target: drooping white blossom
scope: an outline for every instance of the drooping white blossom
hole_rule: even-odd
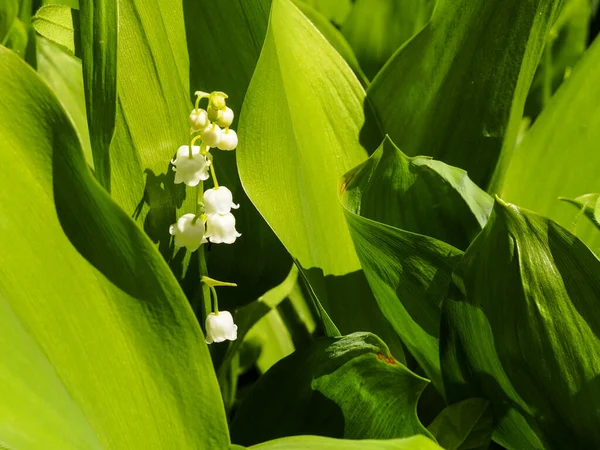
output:
[[[216,214],[220,214],[222,215],[230,213],[231,209],[235,209],[239,208],[239,204],[233,203],[232,194],[228,188],[224,186],[219,186],[219,187],[206,190],[204,193],[204,204],[205,210],[207,215]]]
[[[207,238],[213,243],[221,243],[232,244],[240,235],[235,228],[235,218],[231,212],[223,215],[219,214],[207,214],[207,226],[205,236]]]
[[[206,326],[206,341],[208,345],[214,342],[218,343],[226,340],[230,340],[232,341],[237,339],[237,325],[234,323],[232,315],[227,311],[219,311],[216,313],[212,313],[208,314],[205,324]]]
[[[229,127],[232,123],[234,118],[234,114],[231,108],[227,107],[226,108],[226,109],[222,111],[221,115],[217,123],[220,127],[225,128]]]
[[[197,186],[199,182],[209,178],[209,171],[210,161],[204,156],[200,154],[200,146],[192,146],[192,157],[190,158],[189,146],[186,145],[179,148],[175,159],[171,161],[175,174],[174,184],[184,183],[189,186]]]
[[[201,136],[204,143],[209,147],[217,147],[221,141],[222,131],[220,127],[214,123],[201,131]]]
[[[169,229],[170,234],[174,236],[175,245],[178,247],[185,247],[190,251],[194,251],[198,249],[202,243],[206,243],[205,232],[206,232],[205,223],[199,218],[194,221],[195,215],[190,213],[187,213],[180,217],[175,224],[171,225]]]
[[[193,109],[189,117],[189,121],[193,131],[200,131],[206,128],[209,123],[207,113],[204,109]]]
[[[223,131],[222,130],[219,143],[217,147],[221,150],[234,150],[237,146],[238,142],[238,138],[236,132],[232,129],[227,129]]]

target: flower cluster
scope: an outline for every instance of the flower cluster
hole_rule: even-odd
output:
[[[227,151],[234,150],[237,146],[238,140],[236,132],[230,128],[235,113],[226,105],[227,95],[222,92],[213,92],[209,94],[198,91],[196,104],[189,117],[192,138],[190,144],[179,147],[176,156],[172,161],[176,184],[183,183],[192,187],[198,186],[212,175],[214,187],[205,191],[203,195],[203,202],[198,205],[199,211],[195,214],[184,214],[170,228],[170,234],[174,236],[175,246],[185,247],[190,251],[196,251],[204,242],[232,244],[240,236],[235,227],[235,219],[230,209],[237,209],[239,205],[234,204],[231,191],[226,186],[219,186],[215,172],[213,155],[209,152],[213,148]],[[207,110],[199,108],[199,103],[202,98],[209,98]],[[201,145],[193,145],[199,140]]]
[[[203,202],[197,202],[195,213],[184,214],[170,227],[169,232],[174,238],[175,247],[183,247],[192,252],[198,250],[204,242],[232,244],[241,234],[235,229],[236,219],[230,210],[239,208],[239,204],[234,204],[232,192],[226,187],[219,184],[216,177],[214,159],[210,151],[214,148],[225,151],[231,151],[237,147],[238,139],[236,132],[230,128],[234,118],[234,113],[226,104],[227,95],[219,90],[208,94],[197,90],[195,106],[189,117],[191,141],[189,145],[182,145],[177,151],[175,159],[171,161],[175,175],[174,183],[197,188],[197,199],[203,188],[203,182],[212,176],[213,188],[203,191]],[[214,303],[213,311],[206,316],[206,343],[220,342],[237,339],[237,328],[230,313],[226,311],[219,312],[217,294],[214,286],[235,286],[234,283],[221,282],[205,276],[201,279],[210,289]],[[200,100],[208,98],[208,105],[206,109],[199,108]]]

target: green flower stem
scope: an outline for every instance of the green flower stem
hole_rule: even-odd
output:
[[[208,271],[205,254],[205,249],[206,245],[202,244],[197,251],[199,264],[199,275],[202,280],[208,276]],[[204,305],[205,317],[212,311],[211,307],[210,288],[206,283],[202,282],[201,284],[202,288],[202,300]],[[196,217],[200,217],[200,197],[203,192],[203,181],[200,181],[196,188],[196,205],[195,207]]]
[[[219,314],[218,305],[218,298],[216,290],[214,286],[209,286],[209,288],[213,296],[214,301],[213,310],[216,316],[217,315]]]

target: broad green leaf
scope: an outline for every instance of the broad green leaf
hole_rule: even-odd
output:
[[[599,228],[600,228],[600,194],[585,194],[585,195],[578,197],[574,199],[562,198],[558,199],[572,204],[573,204]]]
[[[362,103],[366,94],[343,59],[295,6],[289,0],[274,0],[265,43],[245,99],[239,127],[238,168],[245,191],[290,253],[307,273],[316,295],[343,334],[361,330],[375,332],[387,339],[385,328],[390,328],[378,310],[360,267],[337,197],[337,181],[343,173],[363,160],[367,155],[359,142],[360,129],[364,119]],[[358,309],[355,314],[347,314],[348,309]]]
[[[384,439],[412,436],[416,434],[431,436],[416,416],[416,403],[428,381],[411,372],[392,357],[387,347],[377,336],[367,333],[355,333],[341,338],[325,338],[315,341],[308,347],[300,349],[274,366],[264,375],[243,400],[231,426],[232,441],[245,445],[252,445],[267,440],[291,435],[310,434],[353,439]]]
[[[437,388],[443,393],[439,364],[439,335],[440,305],[445,295],[453,268],[462,253],[458,248],[466,248],[485,223],[492,205],[491,199],[472,182],[463,171],[426,157],[407,158],[387,136],[379,149],[365,162],[345,175],[340,190],[340,196],[359,257],[371,288],[382,311],[411,353]]]
[[[600,401],[600,310],[598,306],[600,287],[600,260],[578,239],[558,224],[536,214],[498,200],[485,229],[467,251],[453,275],[454,282],[444,304],[441,358],[446,393],[451,402],[475,396],[486,398],[491,402],[497,425],[494,439],[507,448],[563,449],[568,448],[597,448],[600,444],[600,431],[596,425],[600,419],[598,405]]]
[[[43,37],[36,36],[37,72],[51,88],[57,97],[63,108],[69,115],[79,136],[87,164],[93,168],[93,160],[89,135],[85,103],[81,61],[67,53],[63,48]]]
[[[189,66],[185,40],[185,29],[181,2],[173,0],[121,0],[119,4],[118,63],[118,102],[115,134],[110,146],[111,176],[111,195],[119,205],[141,225],[167,261],[189,297],[193,299],[195,292],[203,298],[199,283],[199,252],[187,255],[184,249],[174,250],[168,228],[181,214],[195,211],[196,191],[174,183],[174,175],[170,162],[179,147],[189,142],[189,129],[188,116],[192,107],[189,98]]]
[[[435,0],[356,0],[342,27],[341,31],[353,49],[362,67],[369,79],[373,78],[388,60],[402,45],[423,28],[430,18],[435,4]]]
[[[0,105],[1,179],[0,246],[6,254],[0,270],[0,345],[3,349],[0,367],[0,440],[5,447],[22,449],[109,448],[228,448],[228,432],[223,407],[203,335],[178,285],[165,264],[146,237],[94,180],[83,158],[77,134],[53,94],[27,64],[6,49],[0,48],[1,101]]]
[[[569,76],[571,71],[587,47],[591,14],[591,5],[590,0],[565,0],[559,15],[548,34],[542,58],[536,72],[525,106],[525,116],[535,119],[541,111],[549,102],[551,97],[564,80]]]
[[[80,35],[83,75],[89,131],[94,163],[94,172],[97,179],[104,188],[110,191],[111,185],[111,162],[109,149],[115,130],[115,125],[117,102],[117,47],[119,24],[119,0],[80,0]]]
[[[32,26],[38,34],[59,45],[74,55],[80,56],[80,44],[77,37],[79,34],[79,11],[73,9],[65,5],[48,5],[40,8],[32,19]]]
[[[447,450],[488,450],[494,427],[491,409],[487,400],[478,398],[471,398],[446,407],[427,428],[434,436],[440,445]]]
[[[365,87],[369,84],[369,81],[361,68],[359,63],[351,47],[343,35],[326,17],[303,0],[293,0],[295,4],[303,13],[323,35],[345,60]]]
[[[329,20],[339,27],[343,24],[352,9],[353,0],[301,0],[305,3],[320,13]]]
[[[240,143],[237,151],[239,172],[244,188],[255,205],[289,251],[304,268],[319,267],[327,275],[343,275],[360,269],[336,194],[337,181],[342,174],[366,158],[366,153],[358,141],[360,128],[364,120],[362,105],[365,94],[358,81],[342,58],[292,3],[287,0],[274,0],[269,27],[262,52],[245,100],[239,129]]]
[[[261,374],[267,372],[273,365],[293,352],[295,348],[292,338],[281,316],[277,310],[271,310],[255,324],[248,333],[243,344],[247,344],[258,347],[260,350],[256,363],[256,367]]]
[[[502,198],[548,217],[571,230],[578,213],[573,207],[563,202],[558,201],[558,197],[575,198],[588,192],[600,192],[600,154],[596,145],[600,140],[600,110],[597,100],[600,96],[600,85],[594,81],[600,77],[600,39],[596,39],[558,91],[527,134],[513,157],[500,190]],[[600,234],[594,225],[585,221],[577,221],[576,235],[596,252],[600,252]]]
[[[271,0],[234,0],[213,2],[185,0],[184,8],[190,67],[191,92],[198,90],[210,92],[214,90],[226,92],[229,96],[228,105],[236,114],[232,128],[237,130],[242,104],[262,47],[266,32]],[[219,279],[236,281],[240,289],[225,291],[220,297],[223,307],[232,309],[254,301],[265,292],[281,282],[292,267],[292,260],[284,247],[248,198],[241,185],[236,164],[237,151],[227,152],[215,150],[213,163],[220,183],[232,190],[235,201],[241,205],[235,213],[236,225],[242,236],[234,245],[213,245],[206,256],[211,276]]]
[[[4,44],[7,36],[13,24],[13,22],[17,17],[19,9],[19,5],[18,0],[3,0],[0,6],[0,43]]]
[[[488,186],[502,150],[509,159],[515,142],[527,93],[541,54],[546,35],[558,8],[561,0],[439,0],[431,20],[420,33],[394,55],[373,81],[368,90],[368,96],[375,109],[383,129],[407,155],[428,155],[466,170],[473,181],[484,189]]]
[[[378,440],[345,440],[314,436],[302,436],[290,437],[267,442],[250,447],[251,449],[262,450],[297,450],[301,449],[306,450],[442,450],[433,440],[421,435],[402,439]]]

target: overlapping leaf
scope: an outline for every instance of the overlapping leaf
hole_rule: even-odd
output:
[[[411,372],[393,358],[385,344],[374,335],[366,333],[356,333],[342,338],[326,338],[316,341],[308,347],[297,351],[277,364],[266,373],[244,400],[235,417],[231,430],[233,442],[246,445],[290,435],[307,434],[356,439],[386,439],[412,436],[416,434],[431,436],[416,416],[416,403],[427,381]]]
[[[44,6],[38,10],[32,20],[32,25],[36,32],[45,38],[59,45],[74,55],[81,56],[80,43],[77,39],[79,32],[79,11],[73,9],[65,5],[50,5]]]
[[[79,136],[87,163],[93,168],[93,159],[87,122],[81,62],[59,46],[40,36],[36,41],[37,65],[37,72],[51,88],[56,95],[63,108],[69,115]]]
[[[117,103],[117,47],[119,24],[119,0],[81,0],[79,6],[80,31],[83,77],[85,89],[87,117],[96,179],[109,191],[111,186],[110,175],[111,168],[110,153],[110,145],[114,134]]]
[[[294,0],[294,3],[323,35],[345,60],[365,87],[368,85],[369,81],[361,68],[352,48],[343,35],[326,17],[303,0]]]
[[[0,270],[0,344],[4,351],[0,363],[0,442],[8,448],[32,449],[161,447],[168,448],[228,448],[227,426],[215,376],[202,333],[176,281],[147,238],[94,180],[83,158],[77,135],[53,94],[24,62],[7,50],[0,48],[0,73],[3,81],[0,108],[0,138],[3,163],[0,167],[2,215],[0,241],[5,257]]]
[[[600,153],[597,146],[600,141],[600,108],[597,100],[600,96],[600,85],[594,81],[600,76],[600,39],[596,39],[558,91],[528,132],[511,162],[501,189],[502,197],[523,207],[531,209],[554,220],[563,226],[572,229],[578,212],[566,203],[558,201],[558,197],[575,198],[585,193],[600,192]],[[596,252],[600,252],[600,234],[594,225],[586,221],[577,221],[576,235]]]
[[[490,399],[497,425],[495,440],[508,448],[596,448],[600,442],[600,434],[596,425],[600,419],[597,406],[600,399],[600,311],[599,305],[600,279],[600,261],[580,240],[552,221],[498,200],[486,227],[467,251],[454,273],[452,290],[444,304],[442,335],[442,367],[447,396],[452,401],[475,396]]]
[[[423,28],[429,19],[435,5],[435,0],[357,0],[354,4],[342,27],[341,31],[351,45],[362,68],[370,80],[374,77],[388,60],[402,45]]]
[[[275,440],[251,447],[251,449],[262,450],[296,450],[301,448],[305,450],[413,450],[442,450],[439,446],[431,440],[424,436],[418,436],[402,439],[378,440],[344,440],[313,436],[298,436]],[[232,446],[232,450],[235,448],[242,448],[244,447]]]
[[[487,400],[479,398],[472,398],[450,405],[443,410],[427,428],[433,434],[438,442],[447,450],[488,450],[494,428],[492,412]]]
[[[466,170],[473,181],[485,188],[491,180],[501,152],[509,159],[516,137],[527,93],[541,54],[547,32],[555,15],[561,0],[536,0],[532,1],[512,0],[439,0],[431,20],[419,34],[395,54],[369,87],[368,96],[385,131],[407,155],[428,155]]]
[[[237,115],[232,127],[237,130],[243,101],[265,38],[271,0],[248,1],[242,0],[220,2],[185,0],[183,4],[190,65],[191,90],[216,91],[225,91],[229,96],[227,102]],[[236,165],[237,152],[224,152],[215,150],[214,160],[215,168],[221,184],[227,186],[232,192],[236,203],[242,206],[235,212],[237,228],[243,235],[234,245],[213,246],[207,254],[207,261],[211,276],[219,279],[235,281],[240,288],[226,291],[219,297],[223,306],[233,308],[254,301],[266,291],[282,281],[293,263],[288,253],[248,198],[241,185]]]
[[[543,108],[547,106],[551,97],[562,83],[569,75],[571,71],[587,47],[591,16],[591,0],[564,0],[560,13],[549,31],[542,57],[534,78],[525,106],[525,116],[535,120]]]
[[[384,314],[409,350],[438,389],[442,390],[439,365],[439,335],[440,305],[446,292],[454,266],[462,253],[458,248],[465,248],[486,222],[492,203],[491,199],[466,176],[465,172],[426,157],[408,158],[387,137],[380,147],[367,161],[344,176],[340,194],[357,251],[370,285]]]
[[[388,342],[386,332],[389,326],[376,306],[360,267],[337,197],[337,181],[343,173],[363,160],[367,156],[359,141],[359,132],[364,119],[362,109],[365,93],[357,79],[342,58],[289,0],[274,0],[265,43],[244,103],[239,129],[240,143],[237,150],[238,169],[245,191],[290,253],[306,271],[317,296],[342,333],[364,330],[376,332]],[[346,314],[347,309],[356,309],[355,314]]]

